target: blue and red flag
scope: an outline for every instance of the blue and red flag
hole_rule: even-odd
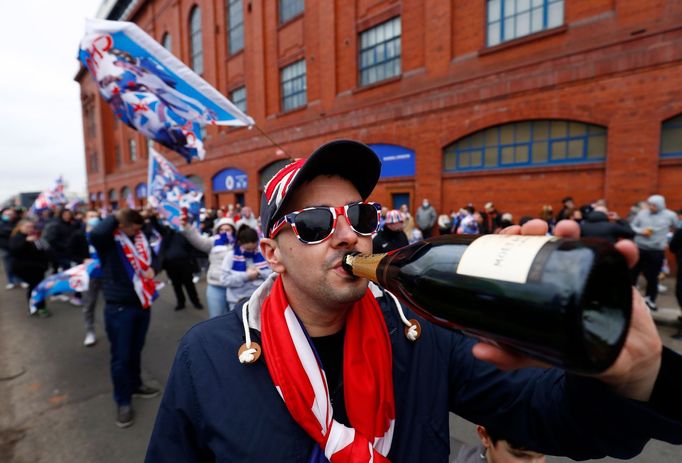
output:
[[[254,126],[253,119],[240,110],[224,96],[136,25],[130,22],[98,20],[86,20],[86,33],[80,44],[79,59],[96,81],[101,94],[111,107],[118,118],[128,125],[161,144],[179,153],[189,162],[194,158],[203,159],[205,152],[202,140],[202,129],[207,125]]]
[[[66,204],[67,202],[64,192],[64,183],[61,176],[56,179],[54,185],[50,188],[41,192],[34,202],[30,209],[29,213],[36,216],[41,210],[49,209]]]
[[[30,307],[30,313],[32,314],[36,312],[38,304],[51,296],[69,293],[88,291],[90,278],[99,276],[101,271],[100,264],[98,259],[90,259],[84,263],[71,268],[63,272],[49,276],[39,283],[37,287],[31,292]]]
[[[150,148],[148,171],[148,182],[147,201],[149,205],[157,209],[161,217],[167,220],[169,226],[177,230],[181,229],[181,217],[186,210],[190,222],[198,223],[203,194],[197,186],[181,174],[174,165],[159,153]]]

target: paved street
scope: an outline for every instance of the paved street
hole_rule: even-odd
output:
[[[122,430],[114,426],[114,412],[108,368],[108,343],[103,333],[101,304],[97,313],[99,342],[92,348],[82,347],[83,331],[80,309],[63,302],[53,302],[48,305],[55,315],[47,319],[28,318],[24,303],[24,290],[0,290],[0,462],[14,463],[135,462],[142,461],[160,399],[135,400],[136,422],[133,427]],[[163,386],[180,337],[188,328],[206,317],[206,312],[190,308],[174,313],[172,289],[167,286],[154,306],[151,325],[143,355],[144,379],[155,385]],[[671,289],[659,301],[662,308],[656,316],[666,344],[682,352],[682,343],[668,338],[674,329],[672,325],[678,314]],[[682,448],[652,441],[636,462],[679,463],[682,459]],[[475,443],[474,426],[452,416],[452,447],[455,453],[460,441]],[[204,293],[204,283],[199,284],[200,295]],[[551,457],[550,462],[568,461]]]

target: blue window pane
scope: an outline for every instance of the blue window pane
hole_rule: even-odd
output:
[[[244,48],[243,10],[243,5],[242,0],[228,0],[227,11],[228,9],[228,42],[230,55],[236,53]]]
[[[307,103],[307,90],[305,60],[301,60],[286,67],[281,70],[281,87],[282,109],[284,111],[290,110],[298,107],[303,106]]]
[[[511,40],[547,29],[560,26],[564,21],[564,0],[487,0],[487,46],[495,46],[502,42]]]
[[[230,101],[238,108],[244,112],[248,111],[247,110],[246,101],[246,87],[242,86],[232,91],[229,96]]]
[[[444,168],[446,172],[521,167],[540,167],[544,165],[595,162],[603,162],[606,157],[606,128],[574,121],[538,120],[511,123],[489,128],[464,137],[444,148]],[[679,140],[680,154],[682,157],[682,118],[679,127]]]
[[[682,156],[682,114],[666,121],[662,124],[661,131],[661,157],[677,157]]]
[[[360,33],[360,48],[358,55],[358,61],[360,85],[367,85],[400,75],[401,43],[401,28],[399,16]]]
[[[199,74],[203,74],[203,55],[202,36],[200,11],[198,7],[195,7],[190,14],[190,64],[192,69]]]
[[[279,0],[279,20],[280,24],[284,23],[303,12],[304,8],[304,0]]]

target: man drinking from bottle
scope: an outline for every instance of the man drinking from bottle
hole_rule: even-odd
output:
[[[245,303],[239,304],[232,313],[197,325],[181,340],[149,446],[146,461],[393,462],[447,461],[449,453],[448,412],[453,412],[481,425],[507,429],[507,438],[534,451],[580,459],[604,457],[632,458],[651,437],[682,444],[682,408],[676,397],[677,383],[682,367],[682,358],[662,347],[655,326],[640,297],[635,295],[633,320],[625,347],[613,366],[597,377],[581,377],[556,369],[542,367],[527,359],[436,326],[415,315],[382,288],[350,275],[342,267],[342,257],[349,252],[371,253],[371,237],[378,227],[380,205],[368,200],[380,174],[380,162],[370,148],[358,142],[339,140],[323,145],[308,157],[282,168],[265,187],[261,208],[261,252],[274,272]],[[545,234],[547,225],[532,221],[507,233]],[[631,261],[636,258],[633,244],[621,244]],[[556,227],[558,233],[576,233],[560,225]]]

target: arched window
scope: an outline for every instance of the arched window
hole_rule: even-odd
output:
[[[203,193],[205,190],[205,183],[202,177],[201,177],[197,175],[190,175],[186,177],[191,182]]]
[[[681,114],[663,122],[661,130],[661,140],[660,153],[661,157],[677,157],[682,156],[682,114]]]
[[[262,190],[269,180],[280,170],[287,165],[294,161],[290,159],[283,159],[274,162],[264,167],[259,173],[259,185]]]
[[[190,67],[198,74],[203,74],[203,56],[202,35],[200,9],[196,5],[192,10],[190,14]]]
[[[161,43],[164,48],[172,53],[172,39],[170,33],[167,32],[163,35]]]
[[[606,157],[606,127],[565,120],[535,120],[510,123],[485,129],[464,137],[444,148],[444,172],[455,172],[486,169],[493,169],[593,162],[603,162]]]

